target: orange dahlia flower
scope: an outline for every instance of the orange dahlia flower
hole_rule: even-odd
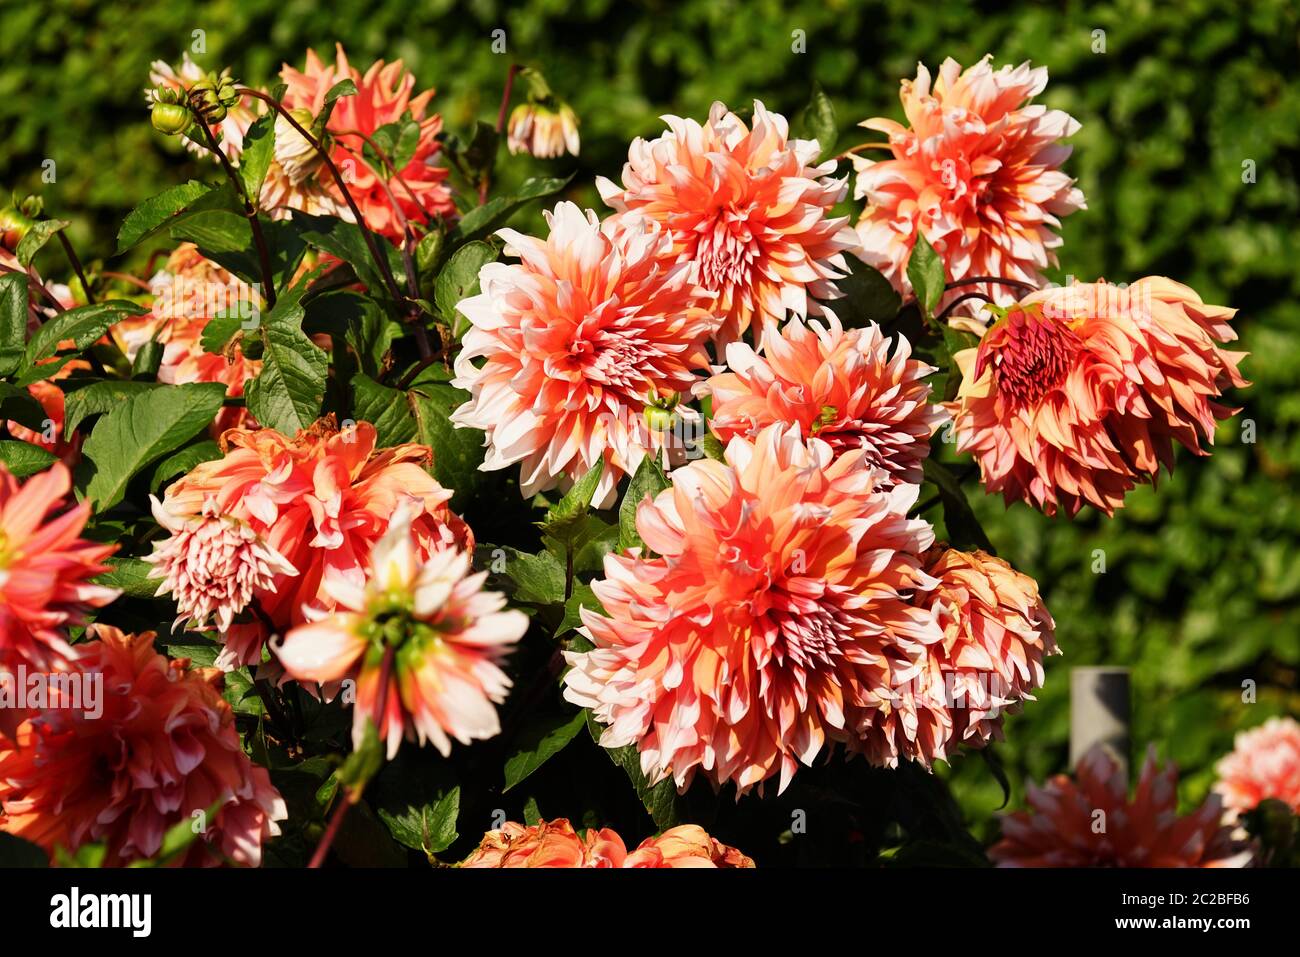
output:
[[[610,829],[588,829],[584,838],[578,835],[567,819],[558,819],[532,826],[509,822],[485,835],[479,847],[459,866],[473,868],[753,868],[754,862],[741,852],[717,841],[696,825],[681,825],[668,830],[658,837],[647,838],[630,854],[620,836]]]
[[[798,427],[768,426],[752,440],[734,437],[725,450],[726,461],[699,460],[675,471],[673,486],[637,507],[636,528],[650,551],[606,556],[604,578],[592,586],[608,617],[582,608],[583,631],[596,645],[589,653],[567,652],[566,697],[608,725],[599,743],[610,748],[634,744],[640,752],[642,770],[652,783],[671,775],[682,790],[699,771],[717,785],[733,780],[741,794],[779,772],[782,791],[801,762],[809,765],[829,740],[864,749],[876,723],[889,717],[902,685],[915,673],[925,645],[942,637],[931,613],[913,604],[913,593],[934,587],[917,558],[934,540],[928,524],[905,517],[918,492],[914,485],[878,490],[880,475],[860,448],[839,454],[820,438],[803,441]],[[894,763],[898,754],[868,754],[877,763]]]
[[[833,282],[848,272],[842,252],[857,245],[846,218],[830,218],[829,212],[846,194],[846,181],[832,179],[834,161],[814,165],[821,149],[816,141],[789,140],[787,120],[755,100],[752,128],[719,102],[713,104],[706,124],[669,115],[663,118],[670,129],[652,142],[638,138],[632,142],[620,185],[600,176],[596,183],[603,199],[623,217],[642,216],[660,224],[671,234],[673,260],[697,264],[700,284],[718,296],[714,311],[722,320],[713,338],[721,345],[735,340],[752,325],[760,336],[779,325],[789,311],[802,318],[824,312],[817,299],[832,299],[841,295]]]
[[[172,594],[177,602],[180,621],[202,629],[214,617],[226,647],[217,664],[226,669],[258,662],[270,629],[283,630],[306,621],[303,608],[332,609],[339,581],[363,588],[372,547],[382,537],[400,503],[415,506],[414,533],[425,554],[437,545],[472,545],[468,527],[445,506],[451,494],[424,470],[432,459],[429,448],[409,443],[377,451],[375,426],[365,422],[339,430],[330,416],[290,439],[273,430],[232,429],[222,436],[223,458],[201,464],[169,486],[161,503],[154,499],[154,514],[172,534],[154,547],[152,576],[162,579],[158,594]],[[251,613],[231,625],[247,608]]]
[[[402,505],[391,518],[388,531],[371,552],[367,579],[362,587],[343,577],[328,577],[325,583],[336,604],[331,612],[309,610],[309,623],[296,626],[275,651],[286,672],[297,680],[329,684],[351,678],[356,682],[353,745],[360,748],[368,723],[382,705],[379,737],[387,742],[389,759],[395,756],[404,737],[432,742],[445,757],[450,753],[452,737],[464,744],[494,736],[501,730],[495,705],[504,701],[511,683],[499,664],[529,626],[525,613],[506,609],[503,595],[482,589],[487,573],[471,573],[471,554],[451,547],[429,551],[412,537],[412,511]]]
[[[696,389],[712,396],[712,429],[724,442],[736,435],[751,437],[773,423],[798,424],[803,434],[824,440],[837,452],[861,448],[869,464],[882,470],[887,481],[921,484],[923,459],[930,453],[930,436],[949,416],[940,406],[928,404],[930,389],[924,378],[936,369],[912,358],[909,342],[900,336],[891,359],[889,342],[877,325],[845,331],[833,316],[826,328],[814,320],[806,325],[796,318],[766,340],[761,355],[743,342],[732,343],[726,350],[727,372],[716,374]]]
[[[1237,734],[1233,751],[1218,762],[1216,768],[1219,778],[1214,789],[1221,796],[1226,807],[1233,812],[1249,812],[1265,799],[1277,799],[1287,804],[1300,814],[1300,724],[1294,719],[1273,717],[1260,726]]]
[[[964,377],[955,401],[946,405],[954,416],[958,450],[974,454],[989,492],[1001,492],[1008,503],[1021,498],[1053,516],[1060,506],[1073,516],[1086,502],[1111,515],[1135,485],[1156,480],[1160,466],[1173,470],[1173,440],[1202,456],[1201,437],[1212,444],[1215,422],[1237,412],[1216,402],[1227,388],[1247,385],[1237,369],[1244,354],[1219,347],[1237,337],[1228,323],[1236,310],[1204,304],[1193,290],[1163,277],[1144,278],[1126,289],[1101,282],[1041,291],[1025,299],[990,328],[977,349],[956,355]]]
[[[433,89],[412,96],[416,81],[399,60],[388,64],[380,59],[362,73],[350,65],[341,43],[336,45],[336,63],[326,65],[309,49],[302,72],[286,64],[279,75],[288,88],[281,101],[289,110],[305,110],[313,118],[322,111],[326,94],[339,80],[352,79],[359,93],[336,100],[327,127],[333,161],[343,173],[350,192],[369,228],[399,243],[404,237],[399,219],[392,209],[394,199],[406,220],[454,216],[456,211],[446,182],[448,170],[434,165],[442,123],[440,115],[428,111]],[[263,189],[262,204],[268,208],[293,208],[333,214],[351,222],[354,217],[332,177],[301,148],[301,136],[285,123],[285,147],[277,143],[276,164]],[[400,122],[407,113],[419,124],[419,136],[413,153],[396,172],[384,166],[373,168],[364,156],[365,139],[387,124]]]
[[[88,501],[69,508],[70,471],[60,462],[20,484],[0,462],[0,665],[7,665],[15,656],[43,669],[65,662],[73,651],[67,640],[67,629],[85,623],[85,611],[108,604],[121,594],[118,590],[91,584],[90,579],[109,569],[101,562],[115,551],[117,546],[94,543],[79,537],[91,513]]]
[[[210,668],[188,669],[186,660],[171,661],[153,651],[154,634],[127,635],[109,626],[91,626],[94,640],[77,645],[72,677],[83,682],[102,682],[94,711],[59,697],[21,725],[13,742],[0,739],[0,828],[53,852],[57,846],[71,852],[87,842],[106,844],[105,866],[119,866],[156,855],[170,826],[192,819],[203,826],[202,836],[177,863],[190,866],[220,864],[223,858],[246,866],[259,866],[264,842],[280,832],[276,822],[287,818],[287,809],[264,768],[253,765],[244,752],[229,704],[222,697],[220,672]],[[223,805],[210,821],[193,817],[220,801]]]
[[[989,856],[1000,867],[1242,867],[1249,863],[1252,852],[1235,841],[1230,827],[1223,825],[1221,803],[1215,794],[1190,815],[1177,814],[1177,770],[1171,763],[1162,770],[1156,765],[1154,747],[1149,749],[1135,793],[1129,799],[1124,771],[1100,744],[1083,756],[1076,769],[1076,781],[1059,774],[1040,788],[1030,783],[1026,800],[1036,813],[1015,812],[1002,817],[1003,839],[989,850]]]
[[[1054,263],[1061,217],[1085,206],[1083,194],[1060,168],[1072,150],[1058,141],[1075,133],[1080,125],[1066,113],[1029,102],[1047,86],[1047,68],[1025,64],[993,70],[987,57],[964,71],[954,59],[944,60],[932,89],[929,69],[919,63],[915,80],[903,80],[900,94],[907,126],[886,118],[870,118],[859,125],[887,134],[891,159],[876,161],[854,156],[858,176],[854,194],[868,203],[857,226],[863,260],[882,271],[901,292],[911,291],[905,268],[918,234],[923,234],[943,260],[950,281],[981,275],[1014,279],[1040,286],[1043,269]],[[997,302],[1011,301],[1005,286],[985,287]]]
[[[652,441],[642,415],[652,400],[690,391],[696,379],[693,370],[707,368],[709,359],[704,344],[713,326],[689,264],[665,265],[670,238],[651,223],[604,224],[572,203],[562,201],[547,216],[550,234],[544,241],[508,229],[499,231],[519,264],[488,263],[480,272],[481,294],[461,302],[457,307],[472,323],[456,361],[454,385],[469,391],[472,399],[452,414],[454,424],[486,431],[488,451],[481,468],[492,471],[521,462],[520,486],[525,497],[556,487],[567,489],[603,458],[606,464],[595,499],[598,508],[611,504],[621,475],[634,473]]]

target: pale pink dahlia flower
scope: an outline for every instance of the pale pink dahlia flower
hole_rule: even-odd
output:
[[[485,835],[478,848],[458,866],[472,868],[753,868],[755,862],[738,850],[720,843],[696,825],[682,825],[671,828],[658,837],[648,838],[629,854],[621,837],[611,829],[589,829],[581,837],[566,818],[530,826],[509,822]]]
[[[1171,762],[1163,770],[1156,765],[1154,746],[1149,749],[1135,792],[1130,800],[1124,769],[1098,744],[1081,759],[1076,769],[1076,781],[1063,774],[1050,779],[1041,789],[1030,783],[1026,800],[1035,813],[1018,811],[1002,817],[1003,839],[989,850],[989,856],[1000,867],[1243,867],[1251,861],[1251,851],[1234,840],[1231,828],[1223,824],[1220,798],[1213,794],[1196,810],[1181,817],[1177,812],[1177,770]]]
[[[1227,808],[1234,812],[1249,812],[1265,799],[1276,799],[1290,806],[1295,812],[1300,813],[1300,724],[1295,719],[1274,717],[1257,727],[1237,734],[1233,751],[1218,762],[1216,768],[1219,778],[1214,789],[1222,798]]]
[[[788,311],[801,318],[824,312],[817,299],[833,299],[841,295],[834,282],[848,273],[843,251],[856,246],[856,237],[846,218],[831,218],[828,213],[846,194],[846,181],[833,179],[834,161],[815,166],[820,149],[816,141],[789,140],[787,120],[755,101],[752,128],[719,102],[713,104],[706,124],[669,115],[662,117],[670,129],[653,141],[633,140],[620,185],[600,176],[596,183],[603,199],[623,217],[640,216],[658,223],[672,235],[672,260],[697,264],[700,284],[718,296],[714,311],[722,321],[713,338],[721,345],[736,340],[752,325],[760,337],[784,321]]]
[[[153,634],[126,635],[113,627],[91,626],[92,640],[76,646],[75,673],[83,676],[102,675],[102,714],[61,700],[27,718],[11,743],[0,737],[0,829],[37,844],[52,855],[57,847],[72,853],[85,842],[106,845],[105,866],[120,866],[158,854],[168,828],[221,805],[198,840],[172,864],[188,866],[235,864],[258,867],[265,842],[280,832],[277,822],[287,818],[287,808],[264,768],[252,764],[243,749],[230,705],[221,697],[221,672],[211,668],[188,668],[185,660],[170,661],[153,650]]]
[[[833,316],[827,325],[795,319],[767,339],[760,354],[743,341],[730,344],[725,352],[728,371],[714,375],[696,390],[712,396],[712,429],[724,442],[736,435],[751,437],[773,423],[798,424],[803,434],[822,439],[838,453],[861,448],[870,464],[882,470],[887,482],[921,483],[923,459],[929,455],[931,434],[949,417],[940,406],[928,404],[930,389],[924,378],[936,369],[911,357],[910,343],[900,336],[890,356],[890,343],[876,324],[845,331]]]
[[[1047,68],[1025,64],[993,70],[987,57],[965,71],[952,58],[944,61],[932,89],[930,72],[920,63],[915,80],[903,80],[900,96],[908,125],[884,118],[867,119],[860,125],[887,134],[891,159],[877,161],[854,156],[858,175],[854,195],[869,202],[857,227],[863,260],[882,271],[900,291],[911,291],[905,268],[918,233],[923,234],[943,260],[949,280],[988,275],[1042,285],[1042,269],[1054,264],[1061,217],[1085,206],[1083,194],[1060,168],[1072,150],[1058,141],[1075,133],[1080,125],[1066,113],[1029,102],[1047,85]],[[980,286],[998,302],[1014,300],[1005,286]]]
[[[934,587],[917,556],[933,543],[928,524],[905,517],[917,494],[916,485],[879,490],[880,477],[860,448],[839,454],[819,438],[803,441],[798,427],[769,426],[753,439],[732,438],[722,462],[701,459],[675,471],[672,487],[638,505],[636,526],[649,551],[606,556],[605,577],[592,585],[608,617],[582,608],[583,631],[596,645],[587,653],[568,652],[565,696],[608,726],[600,740],[603,747],[637,746],[646,778],[654,782],[671,775],[681,790],[700,772],[717,785],[733,780],[740,794],[778,773],[783,790],[801,762],[808,765],[831,741],[865,749],[877,722],[887,719],[928,644],[942,637],[931,613],[913,604],[914,592]],[[895,763],[897,752],[870,755],[879,764]]]
[[[1053,516],[1060,507],[1072,516],[1087,503],[1111,515],[1135,485],[1156,480],[1160,467],[1173,470],[1175,440],[1197,455],[1208,455],[1200,439],[1212,444],[1216,422],[1237,412],[1216,401],[1230,388],[1246,386],[1237,366],[1245,355],[1219,346],[1237,338],[1229,323],[1236,310],[1205,304],[1192,289],[1167,279],[1153,276],[1125,288],[1100,282],[1041,291],[1024,299],[988,330],[978,348],[957,354],[964,377],[954,402],[946,404],[953,415],[958,450],[974,454],[988,492],[1002,494],[1007,503],[1021,499]]]
[[[412,513],[401,508],[392,518],[387,532],[373,550],[364,587],[340,577],[325,582],[336,602],[331,612],[309,612],[309,623],[294,627],[275,651],[286,672],[296,680],[329,684],[350,678],[357,682],[352,740],[358,748],[381,700],[384,711],[377,730],[391,760],[404,737],[432,743],[444,756],[450,754],[452,737],[463,744],[492,737],[501,731],[496,706],[504,701],[512,683],[499,665],[529,626],[525,613],[506,609],[503,595],[482,589],[487,573],[472,573],[470,554],[450,547],[425,554],[412,534]]]
[[[572,203],[562,201],[547,218],[551,234],[543,241],[508,229],[498,232],[519,264],[489,263],[480,271],[481,294],[461,302],[458,308],[472,323],[456,361],[454,385],[471,392],[471,400],[452,413],[452,422],[487,432],[487,453],[481,468],[489,471],[521,463],[520,486],[525,497],[557,486],[565,490],[603,459],[606,465],[595,498],[598,508],[612,503],[619,477],[635,472],[652,441],[642,415],[651,400],[690,391],[696,379],[693,370],[708,368],[704,343],[713,325],[689,264],[667,265],[668,235],[649,223],[604,224]]]

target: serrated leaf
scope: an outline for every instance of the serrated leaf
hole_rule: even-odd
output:
[[[586,583],[579,582],[574,585],[573,592],[565,602],[563,618],[554,633],[555,637],[561,637],[582,626],[581,609],[585,608],[591,611],[603,613],[603,608],[590,585]]]
[[[240,157],[239,173],[248,195],[255,203],[260,195],[262,186],[274,156],[276,112],[269,112],[256,120],[244,135],[242,151]]]
[[[620,551],[635,547],[643,547],[644,543],[637,531],[635,522],[637,508],[648,496],[653,498],[661,491],[669,487],[670,483],[653,456],[645,455],[631,481],[620,505],[618,547]]]
[[[483,266],[497,260],[497,251],[491,244],[481,241],[474,241],[466,244],[456,251],[439,273],[435,285],[435,298],[439,312],[458,340],[468,328],[469,322],[457,308],[458,304],[465,299],[477,294],[479,287],[479,272]]]
[[[350,264],[361,281],[376,295],[387,294],[386,285],[374,261],[360,229],[357,225],[333,217],[308,215],[294,210],[289,224],[303,241]],[[378,245],[400,288],[405,276],[405,271],[400,252],[390,243],[381,241]]]
[[[86,498],[95,503],[96,510],[105,510],[120,501],[131,478],[144,468],[184,443],[212,422],[222,405],[226,386],[218,383],[193,383],[139,392],[100,419],[82,449],[89,467],[79,474]]]
[[[280,297],[273,309],[263,315],[260,329],[263,346],[261,374],[246,385],[246,403],[251,414],[263,425],[290,436],[312,425],[319,416],[329,364],[327,356],[301,329],[305,311],[300,302],[309,285],[323,267],[319,267],[300,280]]]
[[[224,314],[211,318],[204,326],[200,335],[200,342],[204,351],[211,354],[222,354],[229,342],[241,328],[245,320],[239,314]]]
[[[122,223],[117,236],[117,254],[122,254],[148,237],[174,223],[201,198],[208,194],[220,191],[211,185],[195,181],[172,187],[146,200],[135,207]]]
[[[158,383],[123,380],[107,380],[90,384],[67,394],[65,404],[64,435],[70,435],[87,417],[110,412],[131,396],[161,387]]]
[[[58,460],[51,452],[26,442],[5,439],[0,441],[0,460],[14,477],[23,478],[47,469]]]
[[[605,463],[602,458],[580,478],[558,503],[548,510],[547,518],[542,527],[543,533],[562,542],[567,542],[571,537],[571,529],[589,512],[594,495],[604,471]]]
[[[37,253],[55,234],[65,229],[71,224],[67,221],[50,219],[36,222],[28,231],[18,243],[15,252],[15,256],[23,267],[30,266]]]
[[[452,845],[458,837],[457,826],[460,804],[460,788],[452,771],[440,758],[432,757],[426,752],[403,751],[375,777],[370,794],[370,802],[394,839],[406,847],[423,851],[430,856],[440,853]]]
[[[564,566],[548,550],[533,554],[506,547],[502,547],[506,557],[505,575],[515,584],[513,597],[516,602],[542,605],[557,604],[564,601],[566,575]]]
[[[533,725],[522,737],[518,744],[518,748],[505,763],[504,770],[505,792],[510,790],[528,777],[552,757],[560,752],[586,725],[586,713],[581,711],[574,715],[552,717]]]
[[[930,318],[943,296],[946,282],[944,264],[922,232],[918,230],[916,241],[909,258],[906,271],[914,292],[925,316]]]
[[[561,178],[531,178],[525,181],[514,195],[497,197],[482,205],[468,211],[449,235],[450,244],[454,247],[473,240],[484,238],[505,224],[518,210],[531,201],[553,195],[565,188],[572,177]]]
[[[684,803],[680,799],[671,775],[653,785],[649,784],[640,768],[640,754],[634,744],[622,747],[604,749],[611,761],[626,773],[638,797],[659,830],[665,830],[682,822],[685,817]],[[585,711],[587,725],[592,738],[598,744],[604,729],[589,712]]]
[[[21,365],[24,354],[29,310],[28,278],[24,275],[15,273],[0,274],[0,376],[12,375]]]
[[[202,462],[212,461],[222,457],[221,450],[215,441],[206,439],[187,446],[166,457],[155,467],[150,483],[150,491],[156,495],[165,483],[173,477],[186,473]]]
[[[469,393],[445,383],[417,380],[408,393],[408,402],[415,420],[417,440],[433,449],[434,455],[433,472],[439,483],[455,492],[451,505],[455,509],[468,498],[478,477],[478,468],[484,458],[483,433],[473,429],[456,429],[449,418],[454,410],[469,400]]]
[[[78,307],[59,314],[42,325],[27,343],[25,354],[25,364],[28,369],[34,367],[42,360],[52,357],[64,340],[73,340],[75,350],[83,349],[95,342],[115,323],[126,317],[145,314],[146,310],[134,303],[123,300],[111,300],[105,302]]]
[[[851,255],[845,256],[849,269],[849,275],[837,280],[836,285],[842,294],[841,298],[825,301],[827,305],[841,321],[845,328],[858,328],[871,322],[885,323],[895,318],[901,305],[901,298],[888,279],[876,269]]]
[[[155,598],[161,584],[161,580],[148,578],[148,574],[155,566],[138,558],[124,557],[110,557],[103,562],[111,569],[91,580],[96,584],[106,587],[120,589],[126,597],[141,599],[151,599]]]
[[[355,83],[351,78],[346,78],[334,84],[327,92],[324,101],[326,105],[332,104],[341,97],[357,95],[358,91]]]

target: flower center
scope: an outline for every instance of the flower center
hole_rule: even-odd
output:
[[[698,278],[700,285],[712,292],[720,292],[732,285],[747,284],[750,264],[757,258],[757,243],[748,225],[746,214],[726,207],[718,211],[712,222],[706,221],[700,225],[695,258],[699,268]]]
[[[1064,382],[1082,345],[1079,336],[1067,326],[1043,317],[1036,308],[1026,309],[1015,307],[989,330],[979,348],[975,370],[977,378],[991,366],[998,395],[1018,408],[1034,405]]]

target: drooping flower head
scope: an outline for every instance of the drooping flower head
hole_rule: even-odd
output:
[[[448,169],[432,165],[439,149],[437,138],[442,126],[441,116],[429,110],[433,89],[412,96],[416,81],[399,60],[387,64],[380,59],[363,73],[350,65],[341,43],[337,45],[335,63],[326,65],[309,49],[302,72],[286,64],[279,75],[288,88],[281,101],[288,110],[306,110],[314,118],[323,110],[327,93],[341,80],[352,79],[358,94],[338,98],[326,127],[332,147],[331,156],[339,170],[347,170],[348,188],[369,228],[398,242],[405,238],[392,208],[394,198],[406,220],[423,224],[425,217],[449,217],[456,213],[446,181]],[[269,208],[296,208],[311,212],[327,212],[351,222],[354,217],[328,171],[310,161],[298,133],[285,123],[287,151],[277,148],[277,162],[263,189],[262,202]],[[420,128],[414,151],[395,172],[382,165],[375,169],[365,157],[365,139],[387,124],[400,122],[408,112]]]
[[[12,742],[0,738],[0,828],[54,852],[57,846],[71,852],[87,842],[106,844],[105,866],[119,866],[157,854],[168,828],[222,803],[199,838],[177,863],[189,866],[219,864],[223,858],[242,865],[259,866],[264,842],[280,832],[276,822],[287,817],[286,807],[264,768],[253,765],[243,750],[230,705],[221,697],[221,674],[214,668],[188,668],[185,660],[170,661],[153,650],[154,634],[127,635],[109,626],[92,626],[93,640],[77,645],[72,678],[82,683],[101,682],[96,702],[83,689],[79,703],[66,683],[46,709],[27,718]]]
[[[929,70],[919,63],[916,79],[902,81],[901,98],[907,126],[886,118],[867,119],[860,125],[887,134],[891,159],[876,161],[854,156],[858,175],[854,195],[869,202],[857,226],[863,260],[882,271],[901,292],[911,290],[905,268],[918,234],[923,234],[943,260],[949,281],[978,276],[1010,278],[1041,286],[1043,269],[1054,264],[1061,217],[1085,206],[1083,194],[1060,168],[1072,150],[1058,141],[1075,133],[1080,125],[1066,113],[1030,102],[1047,86],[1047,69],[1026,64],[993,70],[988,56],[966,70],[950,58],[944,61],[932,88]],[[999,303],[1013,300],[1004,286],[981,286]]]
[[[575,156],[579,155],[580,143],[577,118],[569,104],[559,103],[553,106],[542,103],[522,103],[512,111],[507,129],[507,145],[512,155],[522,152],[544,159],[557,158],[566,152]]]
[[[1240,813],[1252,810],[1262,801],[1270,798],[1284,802],[1300,814],[1300,724],[1294,719],[1273,717],[1258,727],[1237,733],[1233,751],[1219,761],[1216,768],[1219,779],[1214,788],[1230,811]]]
[[[924,643],[941,639],[932,614],[911,604],[914,592],[934,587],[917,558],[934,540],[927,523],[905,517],[918,489],[907,484],[879,491],[879,475],[860,448],[838,455],[820,438],[804,442],[798,427],[768,426],[751,441],[737,436],[726,446],[726,461],[699,460],[673,472],[673,486],[638,506],[636,528],[654,556],[635,552],[605,557],[605,578],[592,583],[605,615],[583,607],[584,632],[596,645],[589,653],[569,652],[565,696],[608,726],[600,741],[604,747],[637,746],[646,778],[654,782],[670,775],[684,789],[698,771],[718,785],[733,780],[741,793],[779,773],[783,790],[800,763],[810,764],[830,741],[868,748],[874,725],[889,716],[902,685],[915,672]],[[895,752],[868,754],[877,764],[895,763]]]
[[[169,487],[154,513],[173,534],[155,546],[153,576],[163,579],[158,594],[173,594],[181,619],[203,628],[213,616],[219,627],[242,613],[255,599],[258,615],[221,630],[227,649],[217,663],[226,668],[258,663],[268,624],[281,631],[305,621],[303,606],[332,609],[339,581],[363,588],[371,550],[403,502],[416,509],[412,524],[419,548],[426,553],[436,545],[471,545],[468,527],[445,506],[451,495],[423,468],[432,460],[429,448],[408,443],[377,451],[375,426],[364,422],[341,430],[330,416],[290,439],[273,430],[230,430],[222,436],[223,458],[201,464]]]
[[[65,662],[72,652],[67,640],[67,629],[84,623],[87,610],[107,605],[121,594],[119,590],[92,584],[90,579],[108,570],[102,561],[116,550],[116,546],[93,543],[80,536],[90,514],[90,502],[69,507],[70,473],[60,462],[20,483],[0,462],[0,665],[9,665],[15,657],[43,669]]]
[[[581,837],[566,818],[531,826],[510,822],[486,834],[478,847],[460,866],[473,868],[753,868],[754,862],[738,850],[718,842],[696,825],[682,825],[671,828],[658,837],[648,838],[629,854],[621,837],[611,829],[589,830]]]
[[[1000,867],[1243,867],[1249,862],[1252,853],[1234,840],[1231,828],[1223,823],[1220,799],[1213,794],[1196,810],[1181,817],[1177,812],[1177,771],[1172,762],[1162,769],[1156,765],[1154,746],[1149,750],[1133,797],[1129,799],[1125,770],[1100,744],[1079,760],[1074,781],[1068,775],[1057,775],[1040,788],[1030,783],[1026,800],[1034,812],[1018,811],[1002,817],[1003,839],[989,850],[989,857]]]
[[[1001,492],[1007,502],[1022,499],[1054,516],[1059,506],[1072,516],[1086,503],[1110,514],[1122,505],[1125,494],[1139,483],[1155,482],[1160,466],[1173,470],[1173,441],[1202,456],[1201,438],[1212,443],[1215,422],[1236,412],[1217,401],[1228,388],[1247,385],[1237,368],[1245,353],[1228,351],[1219,345],[1237,338],[1229,323],[1236,310],[1205,304],[1189,287],[1155,276],[1123,288],[1102,282],[1042,291],[1029,296],[989,329],[978,348],[957,355],[964,377],[955,401],[947,406],[954,416],[958,450],[974,454],[989,493]]]
[[[496,735],[501,730],[495,705],[504,701],[511,683],[499,665],[528,627],[525,613],[506,609],[503,595],[482,589],[487,573],[472,573],[470,553],[449,546],[425,554],[412,535],[412,512],[403,506],[393,515],[389,529],[371,553],[367,578],[361,587],[344,578],[328,578],[326,585],[336,600],[332,612],[308,610],[310,622],[292,629],[276,652],[287,673],[298,680],[328,684],[350,678],[356,682],[353,743],[359,748],[378,707],[384,710],[377,732],[393,758],[404,737],[432,742],[444,756],[450,753],[452,737],[464,744]]]
[[[723,319],[714,339],[721,345],[735,340],[752,325],[760,337],[783,322],[788,311],[800,317],[823,313],[816,299],[833,299],[840,295],[834,281],[848,272],[842,252],[857,245],[846,218],[830,218],[830,209],[845,196],[846,182],[833,179],[834,161],[815,166],[820,149],[816,141],[789,140],[787,120],[755,100],[752,128],[719,102],[713,104],[706,124],[669,115],[662,117],[670,128],[654,141],[633,140],[620,185],[602,177],[596,181],[603,199],[623,217],[642,216],[662,225],[671,235],[673,259],[697,264],[700,285],[718,296],[714,312]]]
[[[455,385],[470,391],[472,399],[452,414],[455,425],[485,430],[488,449],[482,469],[499,469],[521,462],[520,488],[526,497],[554,487],[568,488],[602,459],[607,463],[595,498],[598,508],[611,503],[620,476],[635,471],[650,444],[642,414],[652,399],[689,391],[696,380],[693,371],[709,365],[704,343],[713,326],[689,264],[667,265],[670,237],[649,223],[603,225],[572,203],[561,202],[547,218],[551,234],[544,240],[502,229],[508,253],[520,257],[519,264],[488,263],[480,272],[481,293],[457,306],[472,323],[456,361]]]
[[[838,452],[861,448],[870,464],[882,470],[887,482],[922,482],[922,461],[929,453],[930,435],[949,417],[940,406],[928,404],[931,389],[924,379],[935,369],[910,357],[910,344],[901,335],[891,357],[889,342],[877,325],[845,331],[833,316],[828,325],[795,319],[767,339],[760,354],[742,341],[728,345],[726,355],[728,371],[714,375],[697,389],[713,396],[711,427],[724,442],[737,434],[751,438],[766,426],[777,423],[798,424],[803,434],[821,439]]]

